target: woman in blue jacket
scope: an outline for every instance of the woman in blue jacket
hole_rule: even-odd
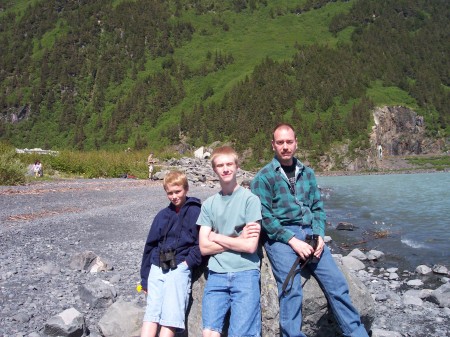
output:
[[[192,197],[187,197],[188,187],[188,182],[185,174],[179,171],[172,171],[165,176],[163,185],[170,203],[168,207],[161,210],[155,217],[149,232],[144,249],[141,267],[141,285],[147,296],[147,305],[140,337],[155,337],[160,327],[159,337],[174,337],[176,332],[185,330],[185,315],[191,289],[192,268],[200,266],[202,259],[199,247],[197,219],[201,208],[201,203],[199,199]]]

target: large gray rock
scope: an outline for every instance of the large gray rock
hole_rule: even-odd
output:
[[[341,336],[340,330],[332,313],[328,310],[327,301],[320,287],[314,278],[310,278],[304,286],[303,315],[304,317],[302,330],[307,336],[324,337]],[[350,294],[353,304],[360,313],[361,319],[367,330],[369,330],[375,318],[375,303],[369,291],[361,281],[351,274],[349,270],[342,264],[342,260],[334,256],[337,264],[343,273],[348,282]]]
[[[91,272],[98,272],[103,271],[112,270],[111,264],[97,256],[94,252],[90,251],[86,251],[73,255],[69,265],[71,269],[80,270],[85,270]]]
[[[439,305],[439,307],[450,307],[450,283],[446,283],[434,290],[428,298],[428,300]]]
[[[347,268],[351,270],[358,271],[364,269],[365,267],[364,263],[352,256],[346,256],[342,258],[343,265]]]
[[[106,281],[100,279],[96,279],[91,282],[80,286],[79,285],[79,290],[80,298],[84,301],[90,304],[91,308],[105,308],[109,306],[114,303],[117,294],[115,289],[113,285]]]
[[[43,333],[47,336],[52,337],[80,337],[85,336],[86,332],[86,328],[85,323],[84,316],[74,308],[71,308],[64,311],[57,315],[50,318],[45,324]]]
[[[340,336],[339,329],[333,315],[327,310],[327,301],[321,289],[314,278],[309,278],[304,287],[303,326],[302,331],[309,336],[322,337]],[[261,266],[261,297],[262,319],[262,337],[273,337],[279,335],[279,310],[277,286],[272,274],[270,264],[265,254]],[[336,261],[343,272],[349,284],[350,293],[353,303],[360,313],[361,318],[367,329],[370,328],[375,317],[375,303],[366,287],[343,266],[341,260]],[[192,301],[188,313],[187,330],[183,336],[201,336],[202,327],[201,320],[201,305],[205,280],[204,273],[198,273],[194,278],[192,296]],[[306,279],[302,277],[302,284]]]
[[[140,330],[145,311],[143,308],[134,303],[133,303],[120,300],[110,306],[98,323],[98,327],[101,333],[105,337],[123,337],[136,336],[140,335]]]

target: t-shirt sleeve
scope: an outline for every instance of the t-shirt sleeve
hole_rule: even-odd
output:
[[[210,204],[209,200],[207,200],[202,204],[199,216],[197,220],[197,225],[202,226],[213,227],[213,225],[210,214],[211,207],[210,209]]]
[[[259,221],[262,219],[261,210],[261,205],[260,201],[258,197],[252,193],[251,194],[247,200],[246,215],[246,223]]]

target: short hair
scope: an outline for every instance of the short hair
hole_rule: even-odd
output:
[[[214,170],[215,166],[214,160],[219,156],[222,155],[231,155],[233,158],[237,166],[238,164],[239,166],[239,157],[236,151],[230,146],[224,146],[214,149],[214,150],[211,157],[211,164]]]
[[[187,190],[189,189],[188,181],[186,175],[182,172],[177,170],[173,170],[166,174],[164,178],[163,183],[164,189],[166,189],[167,185],[172,184],[172,185],[183,186],[184,189]]]
[[[272,140],[274,140],[274,134],[277,130],[282,128],[285,129],[291,129],[294,133],[295,139],[296,137],[295,130],[293,126],[291,124],[287,123],[278,123],[273,130],[272,135]]]

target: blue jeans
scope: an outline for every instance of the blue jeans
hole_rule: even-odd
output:
[[[318,263],[309,263],[306,267],[310,273],[317,281],[321,287],[326,297],[336,319],[344,335],[351,337],[369,337],[360,319],[359,314],[350,299],[347,281],[335,262],[328,247],[325,246],[321,257]],[[278,289],[280,309],[280,323],[281,335],[284,337],[307,337],[301,332],[302,314],[302,287],[300,274],[297,274],[292,281],[292,289],[281,297],[281,289],[291,267],[297,258],[296,254],[288,244],[274,241],[269,239],[264,246],[272,267],[272,271],[277,283]],[[311,226],[295,226],[284,226],[295,233],[295,237],[301,240],[305,240],[305,236],[312,233]]]
[[[205,286],[202,307],[202,312],[203,328],[221,333],[224,325],[224,321],[227,313],[231,309],[228,337],[259,337],[261,333],[260,283],[260,270],[248,270],[237,272],[221,273],[209,272],[207,282]]]

